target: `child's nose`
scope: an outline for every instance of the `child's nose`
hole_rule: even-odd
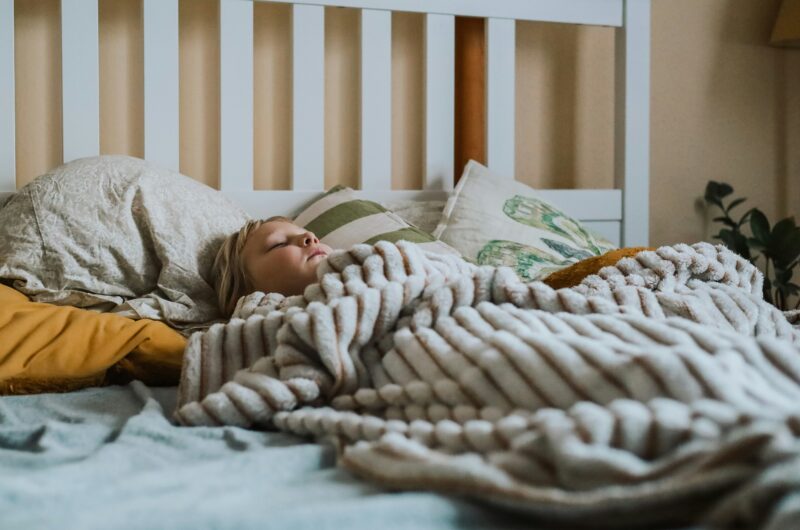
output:
[[[319,242],[318,238],[313,233],[309,232],[307,232],[307,233],[303,235],[302,240],[304,246],[308,246],[312,244],[318,244]]]

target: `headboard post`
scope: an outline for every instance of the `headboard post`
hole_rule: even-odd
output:
[[[144,80],[144,156],[148,160],[173,170],[179,170],[179,36],[179,0],[143,0]]]
[[[61,0],[62,100],[63,140],[63,160],[67,162],[75,159],[100,155],[100,105],[99,56],[99,8],[97,0]]]
[[[615,82],[616,86],[615,117],[615,170],[616,186],[623,190],[623,211],[621,227],[621,244],[625,246],[647,246],[649,239],[649,160],[650,138],[650,90],[651,0],[624,0],[623,25],[616,30]]]
[[[16,190],[15,130],[14,32],[14,0],[0,0],[0,193],[6,191],[10,192]]]

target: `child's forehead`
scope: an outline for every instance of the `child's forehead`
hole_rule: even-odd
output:
[[[275,221],[264,222],[259,228],[254,231],[254,235],[265,238],[270,236],[272,233],[285,232],[293,233],[302,231],[303,229],[289,221],[281,220],[273,220]]]

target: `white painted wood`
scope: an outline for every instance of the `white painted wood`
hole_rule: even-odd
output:
[[[322,190],[324,185],[324,6],[294,5],[293,10],[293,177],[292,186],[294,190]]]
[[[14,0],[0,0],[0,192],[16,190],[15,130],[15,91],[14,58]]]
[[[595,190],[536,190],[536,195],[546,201],[556,206],[568,215],[582,221],[618,221],[622,219],[622,194],[620,190],[613,189]]]
[[[621,190],[537,190],[537,194],[545,200],[555,205],[574,218],[587,222],[612,222],[619,223],[621,212]],[[271,190],[245,191],[233,190],[222,192],[253,216],[257,218],[274,215],[295,215],[305,206],[321,196],[322,191],[293,191]],[[446,200],[449,192],[442,190],[377,190],[373,191],[361,190],[356,192],[357,197],[382,203],[400,200]]]
[[[225,190],[230,189],[253,190],[253,3],[237,0],[220,0],[220,189]]]
[[[99,55],[98,0],[62,0],[61,6],[62,56],[63,158],[65,162],[75,159],[99,154]]]
[[[647,246],[649,239],[649,164],[650,42],[651,11],[650,0],[625,0],[625,27],[616,30],[616,67],[615,168],[617,184],[623,191],[623,211],[622,242],[623,246]]]
[[[619,239],[619,227],[621,216],[621,190],[537,190],[537,195],[558,207],[567,214],[587,224],[600,234],[616,243]],[[321,196],[323,191],[245,190],[223,190],[223,193],[255,218],[262,218],[274,215],[296,215],[304,207]],[[436,200],[445,201],[448,197],[448,192],[443,190],[356,190],[356,197],[383,203],[404,200],[432,201]],[[0,205],[14,194],[0,192]],[[614,226],[618,232],[616,241],[612,239]]]
[[[486,20],[486,82],[487,86],[486,103],[487,118],[486,123],[487,160],[489,168],[497,174],[515,178],[515,53],[516,47],[515,30],[516,24],[514,20],[491,18]]]
[[[622,24],[622,0],[505,0],[492,2],[485,0],[288,0],[255,0],[260,1],[374,9],[463,16],[505,18],[521,20],[534,20],[565,23],[618,26]]]
[[[147,160],[175,171],[179,170],[179,21],[178,0],[143,0],[144,77],[144,155]]]
[[[582,221],[582,224],[592,232],[603,237],[616,246],[621,246],[621,221]]]
[[[392,164],[391,151],[391,105],[392,101],[391,70],[392,21],[390,12],[364,9],[361,13],[361,148],[360,188],[364,190],[391,190],[391,168]]]
[[[452,15],[435,15],[426,15],[425,24],[425,151],[424,188],[429,189],[438,189],[447,190],[452,189],[454,182],[454,88],[455,20]]]

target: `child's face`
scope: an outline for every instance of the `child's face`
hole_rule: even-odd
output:
[[[241,252],[246,272],[256,291],[281,293],[287,296],[302,294],[305,288],[316,281],[316,269],[319,264],[331,252],[331,248],[321,243],[314,234],[289,222],[281,221],[274,221],[263,224],[249,235]]]

